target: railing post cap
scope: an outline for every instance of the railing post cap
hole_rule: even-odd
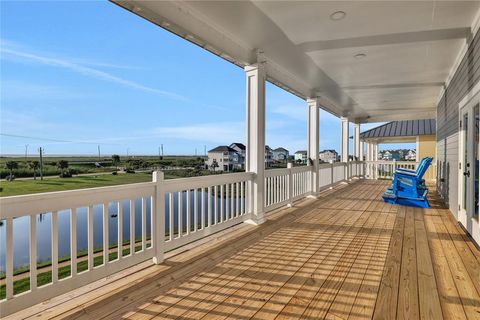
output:
[[[287,164],[287,168],[290,169],[293,167],[293,163],[292,162],[288,162]]]
[[[164,172],[159,170],[155,170],[157,171],[153,171],[152,178],[153,178],[153,182],[159,182],[163,180],[164,180]]]

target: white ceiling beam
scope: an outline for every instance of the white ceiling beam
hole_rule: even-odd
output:
[[[470,28],[453,28],[449,29],[430,30],[391,34],[383,34],[379,35],[358,37],[345,39],[339,39],[319,41],[311,41],[298,44],[301,49],[306,52],[311,52],[323,50],[340,49],[344,48],[359,47],[386,45],[432,41],[454,39],[466,39],[470,34]]]

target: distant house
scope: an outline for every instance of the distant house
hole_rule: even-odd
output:
[[[304,164],[308,163],[307,162],[307,151],[303,150],[300,150],[295,152],[294,157],[295,162],[300,162]]]
[[[409,150],[405,155],[405,157],[404,155],[405,160],[411,160],[415,161],[417,158],[416,151],[414,150]]]
[[[240,170],[245,169],[245,165],[246,149],[245,145],[241,143],[233,143],[228,146],[219,146],[215,148],[208,151],[208,158],[205,163],[208,169],[216,171],[222,171],[229,172],[233,170]],[[274,151],[267,145],[265,148],[265,165],[267,168],[272,166],[274,158]],[[288,157],[288,150],[283,149],[287,152],[287,159]]]
[[[235,168],[238,169],[244,169],[245,165],[246,147],[244,144],[240,143],[231,143],[229,147],[236,151],[237,155],[235,155]]]
[[[332,162],[336,162],[338,159],[338,154],[335,150],[329,149],[328,150],[324,150],[319,153],[319,159],[324,162],[330,163]]]
[[[279,161],[283,162],[287,161],[290,154],[287,149],[280,147],[273,150],[273,160],[275,161]]]
[[[233,170],[238,163],[238,153],[232,148],[228,146],[219,146],[215,148],[208,151],[208,158],[206,162],[208,169],[215,171],[224,171],[228,172]]]
[[[267,168],[272,166],[273,160],[273,151],[267,144],[265,147],[265,163]]]
[[[385,150],[381,156],[381,159],[384,160],[392,160],[393,158],[393,156],[391,152],[387,150],[386,152]]]

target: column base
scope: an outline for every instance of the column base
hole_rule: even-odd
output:
[[[263,224],[266,220],[262,213],[262,215],[261,217],[255,216],[250,219],[244,221],[244,223],[258,226],[259,225]]]
[[[164,262],[164,258],[163,255],[159,257],[153,257],[152,260],[154,264],[158,265],[163,263]]]

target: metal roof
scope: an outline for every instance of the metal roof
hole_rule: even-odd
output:
[[[371,129],[361,133],[360,136],[361,139],[369,139],[391,137],[405,137],[425,135],[436,135],[436,123],[435,119],[423,119],[421,120],[415,120],[393,121]]]
[[[208,151],[209,152],[235,152],[237,151],[228,146],[217,146],[217,147]]]

